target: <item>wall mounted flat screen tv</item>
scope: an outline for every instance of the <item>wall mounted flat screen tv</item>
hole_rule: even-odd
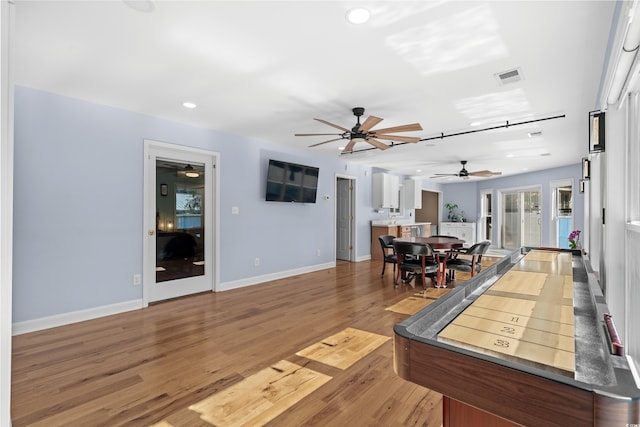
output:
[[[309,203],[316,203],[319,168],[270,159],[268,167],[266,189],[266,201]]]

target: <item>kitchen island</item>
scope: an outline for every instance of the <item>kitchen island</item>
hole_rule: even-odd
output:
[[[383,258],[382,250],[377,237],[384,235],[392,235],[396,237],[427,237],[431,235],[431,222],[412,222],[405,220],[381,220],[379,221],[372,221],[371,228],[371,260],[382,260]]]

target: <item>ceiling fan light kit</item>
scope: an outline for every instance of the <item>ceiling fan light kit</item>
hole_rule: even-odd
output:
[[[185,176],[189,177],[190,178],[196,178],[200,176],[200,175],[189,163],[184,169]]]

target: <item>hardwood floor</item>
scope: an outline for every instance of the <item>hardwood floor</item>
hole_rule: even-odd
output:
[[[441,395],[399,378],[393,371],[392,339],[387,341],[346,369],[341,369],[295,355],[301,350],[348,327],[392,338],[392,326],[409,316],[385,309],[417,293],[410,285],[394,288],[392,268],[381,278],[382,263],[377,261],[355,263],[340,262],[335,268],[220,293],[205,293],[153,305],[145,309],[13,337],[12,396],[13,426],[150,426],[157,423],[164,426],[211,426],[188,407],[226,389],[284,359],[332,378],[265,425],[272,426],[442,426]]]

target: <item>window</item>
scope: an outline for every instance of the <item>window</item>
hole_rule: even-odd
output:
[[[190,188],[178,187],[176,190],[176,214],[177,228],[185,230],[187,229],[202,228],[202,218],[203,214],[202,209],[202,188]]]

